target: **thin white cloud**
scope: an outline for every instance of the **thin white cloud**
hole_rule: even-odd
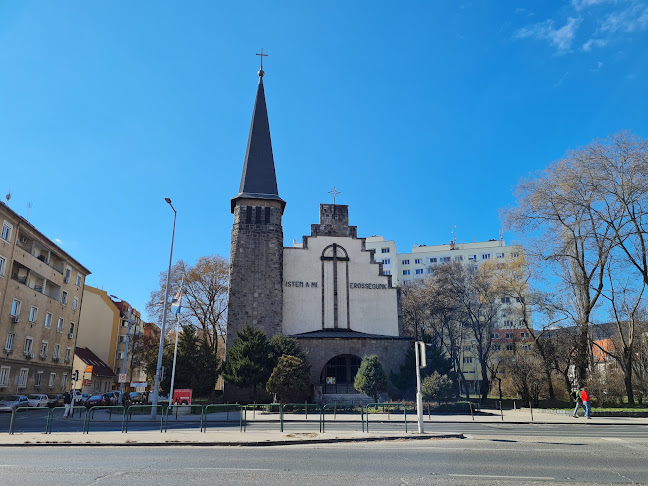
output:
[[[578,11],[594,6],[606,3],[617,3],[616,0],[572,0],[571,5]]]
[[[604,64],[602,61],[598,61],[594,67],[590,68],[590,71],[595,72],[599,72],[602,68]]]
[[[648,6],[640,3],[635,3],[631,6],[621,11],[611,13],[606,16],[603,21],[600,28],[601,32],[608,32],[613,33],[618,32],[629,33],[642,31],[648,28]]]
[[[58,244],[60,245],[64,245],[63,244],[62,240],[61,240],[57,238],[56,237],[54,241]]]
[[[554,28],[554,22],[550,19],[530,26],[524,27],[516,32],[515,37],[520,39],[529,38],[533,38],[539,40],[546,40],[561,53],[568,51],[571,47],[576,31],[581,21],[580,18],[569,17],[566,24],[558,29]]]
[[[589,39],[588,41],[584,43],[582,47],[583,51],[589,52],[594,47],[603,47],[607,45],[609,40],[605,39]]]
[[[568,76],[568,72],[565,72],[555,84],[554,82],[553,88],[557,88],[560,87]]]

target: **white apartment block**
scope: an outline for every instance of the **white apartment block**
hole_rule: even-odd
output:
[[[382,236],[372,236],[365,239],[365,248],[374,250],[374,261],[383,263],[383,273],[392,276],[392,284],[397,285],[403,285],[417,279],[422,279],[431,274],[434,265],[451,262],[459,262],[477,267],[480,263],[490,260],[504,260],[522,256],[523,250],[520,245],[507,245],[503,239],[469,243],[460,243],[452,242],[440,245],[415,245],[409,253],[398,253],[395,241],[387,240]],[[497,327],[504,329],[520,329],[524,326],[516,316],[516,311],[521,305],[516,302],[511,302],[511,298],[503,296],[501,315]]]

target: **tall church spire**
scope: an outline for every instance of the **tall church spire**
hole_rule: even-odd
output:
[[[259,81],[249,135],[239,192],[231,201],[231,209],[233,213],[237,198],[254,199],[267,199],[281,201],[282,212],[286,203],[279,197],[278,193],[270,132],[265,97],[263,81],[264,72],[261,66],[259,73]]]

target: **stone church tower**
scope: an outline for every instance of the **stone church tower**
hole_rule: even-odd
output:
[[[231,236],[229,295],[227,331],[227,349],[237,339],[236,332],[247,322],[250,326],[262,329],[270,337],[282,331],[283,279],[283,240],[282,217],[286,202],[279,197],[278,193],[263,81],[264,71],[260,69],[259,80],[240,186],[238,194],[231,200],[231,212],[235,215]]]

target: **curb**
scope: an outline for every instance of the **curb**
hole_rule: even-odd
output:
[[[345,438],[318,439],[274,440],[242,442],[227,441],[209,442],[176,441],[160,442],[101,442],[72,442],[66,441],[62,442],[52,441],[2,444],[1,447],[49,447],[53,446],[80,447],[86,446],[95,447],[168,447],[172,446],[191,447],[253,447],[316,444],[362,442],[394,441],[401,440],[430,440],[453,439],[465,439],[464,434],[454,434],[426,435],[371,437]]]

